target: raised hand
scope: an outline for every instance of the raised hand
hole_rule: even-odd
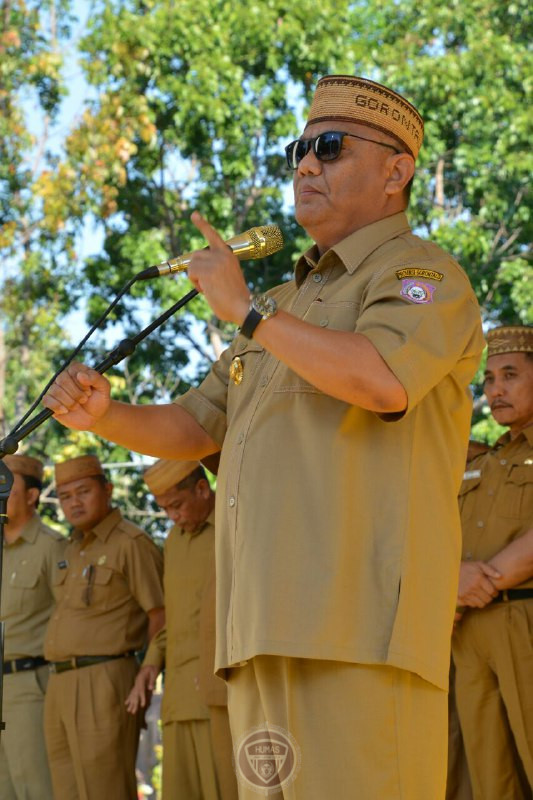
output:
[[[197,289],[204,294],[212,309],[219,319],[233,322],[239,325],[244,321],[249,309],[249,292],[238,260],[218,233],[196,210],[190,219],[206,239],[210,249],[196,251],[192,257],[188,270],[188,276]]]

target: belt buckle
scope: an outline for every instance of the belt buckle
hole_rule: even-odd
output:
[[[505,602],[509,602],[510,600],[509,596],[508,591],[509,590],[505,589],[503,590],[502,591],[502,601]]]
[[[54,674],[57,673],[56,663],[54,662],[49,662],[48,667],[49,665],[49,672]]]

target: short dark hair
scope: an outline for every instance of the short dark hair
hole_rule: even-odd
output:
[[[201,466],[199,466],[191,472],[175,486],[180,490],[187,489],[191,489],[195,487],[198,482],[203,479],[208,480],[204,468]]]

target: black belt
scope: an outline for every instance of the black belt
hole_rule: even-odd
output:
[[[18,659],[8,660],[3,662],[3,674],[9,674],[36,669],[41,666],[48,664],[47,660],[42,657],[27,657]]]
[[[78,656],[67,660],[55,662],[50,662],[49,666],[52,673],[61,673],[67,671],[97,664],[113,660],[131,657],[135,655],[134,651],[129,651],[129,652],[117,655],[97,656]]]
[[[533,589],[505,589],[507,590],[500,591],[498,595],[493,598],[492,602],[495,603],[502,602],[506,602],[516,600],[529,599],[533,598]]]

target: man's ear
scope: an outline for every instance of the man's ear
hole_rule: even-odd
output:
[[[33,487],[26,490],[26,496],[29,507],[30,506],[33,508],[37,506],[40,494],[40,489]]]
[[[195,492],[199,498],[200,497],[204,499],[208,497],[211,491],[209,483],[206,479],[202,478],[195,484]]]
[[[415,171],[415,163],[413,157],[406,153],[401,153],[390,156],[387,163],[388,171],[385,184],[385,193],[390,196],[396,195],[401,193],[412,178]]]

